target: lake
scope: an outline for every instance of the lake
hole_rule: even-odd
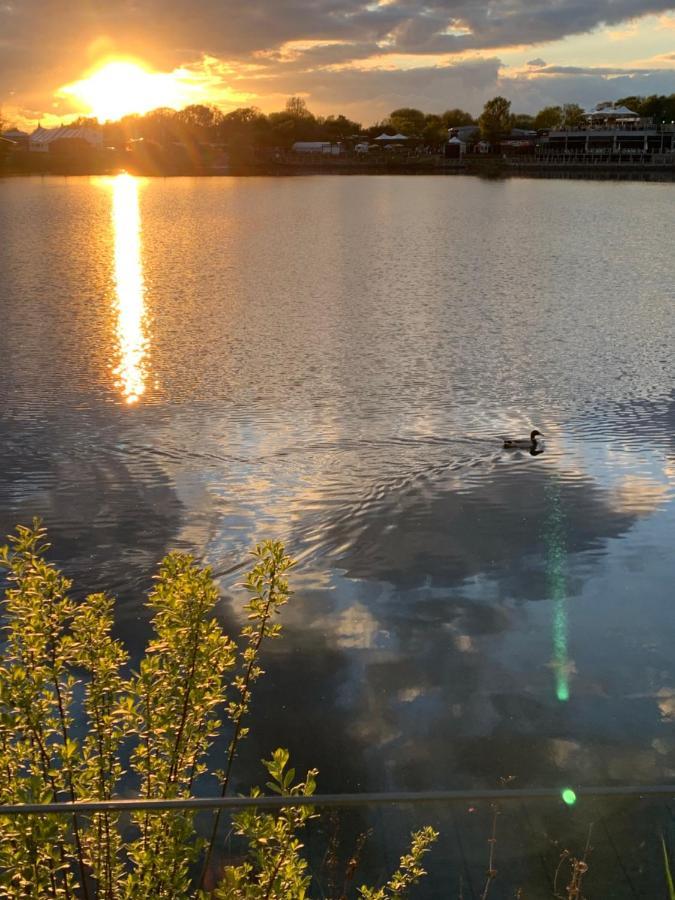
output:
[[[170,548],[188,549],[212,566],[224,590],[219,613],[232,629],[242,621],[239,583],[249,547],[265,537],[282,538],[298,561],[282,640],[269,649],[241,769],[243,782],[261,778],[256,761],[276,746],[288,746],[298,766],[317,765],[323,792],[495,787],[503,777],[520,787],[672,783],[675,765],[674,553],[675,463],[673,184],[384,176],[138,180],[122,177],[0,180],[0,447],[0,523],[4,531],[43,515],[57,559],[82,592],[104,588],[117,595],[119,632],[136,655],[148,635],[143,596],[159,558]],[[545,435],[542,454],[502,450],[500,435],[526,435],[536,426]]]

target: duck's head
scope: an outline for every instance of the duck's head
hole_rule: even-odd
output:
[[[530,438],[533,443],[535,443],[538,436],[544,436],[537,430],[533,430],[530,435]]]

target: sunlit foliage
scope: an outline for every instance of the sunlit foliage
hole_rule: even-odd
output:
[[[187,554],[171,553],[163,560],[147,603],[151,613],[151,636],[137,672],[128,673],[128,656],[121,642],[113,637],[113,599],[99,592],[76,602],[71,593],[71,582],[46,560],[46,533],[36,521],[31,528],[20,527],[0,551],[0,564],[7,572],[0,672],[0,804],[36,804],[136,796],[145,799],[189,798],[199,794],[199,779],[217,777],[222,797],[228,792],[240,742],[245,739],[254,686],[262,675],[261,654],[266,641],[280,637],[281,627],[275,619],[291,595],[286,576],[293,564],[280,542],[263,542],[254,549],[254,565],[243,582],[247,591],[246,622],[237,642],[225,633],[215,614],[219,593],[210,573]],[[311,882],[299,834],[314,810],[306,806],[283,808],[273,814],[250,809],[231,817],[229,824],[248,849],[245,861],[212,865],[220,817],[215,815],[209,841],[198,836],[192,811],[134,812],[129,823],[110,810],[93,814],[0,816],[0,895],[4,898],[57,898],[95,900],[177,900],[203,897],[292,900],[310,897]],[[383,888],[361,888],[363,898],[399,897],[424,874],[419,861],[436,834],[429,828],[413,835],[411,852],[402,858],[400,869]],[[282,796],[312,796],[316,785],[316,769],[297,781],[286,751],[278,748],[264,764],[270,777],[266,787]],[[227,740],[223,769],[211,772],[208,755],[223,736]]]

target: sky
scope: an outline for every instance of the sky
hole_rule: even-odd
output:
[[[532,113],[546,105],[572,101],[587,106],[628,95],[675,92],[675,0],[351,0],[160,0],[0,0],[0,104],[4,120],[21,125],[52,124],[102,109],[133,111],[134,97],[144,96],[149,104],[181,107],[191,102],[214,103],[226,110],[254,104],[266,112],[282,108],[290,95],[301,95],[315,114],[342,113],[368,125],[400,106],[413,106],[432,113],[459,106],[477,115],[488,98],[500,93],[512,100],[513,111]],[[132,59],[154,75],[142,91],[118,78],[109,80],[106,90],[115,94],[116,106],[101,106],[89,79],[104,63]]]

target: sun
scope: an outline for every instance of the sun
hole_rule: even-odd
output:
[[[103,62],[84,78],[61,88],[59,94],[76,100],[82,111],[103,121],[115,120],[132,113],[143,114],[160,107],[180,108],[190,102],[190,90],[179,72],[168,73],[154,72],[138,61],[127,59],[117,59]]]

